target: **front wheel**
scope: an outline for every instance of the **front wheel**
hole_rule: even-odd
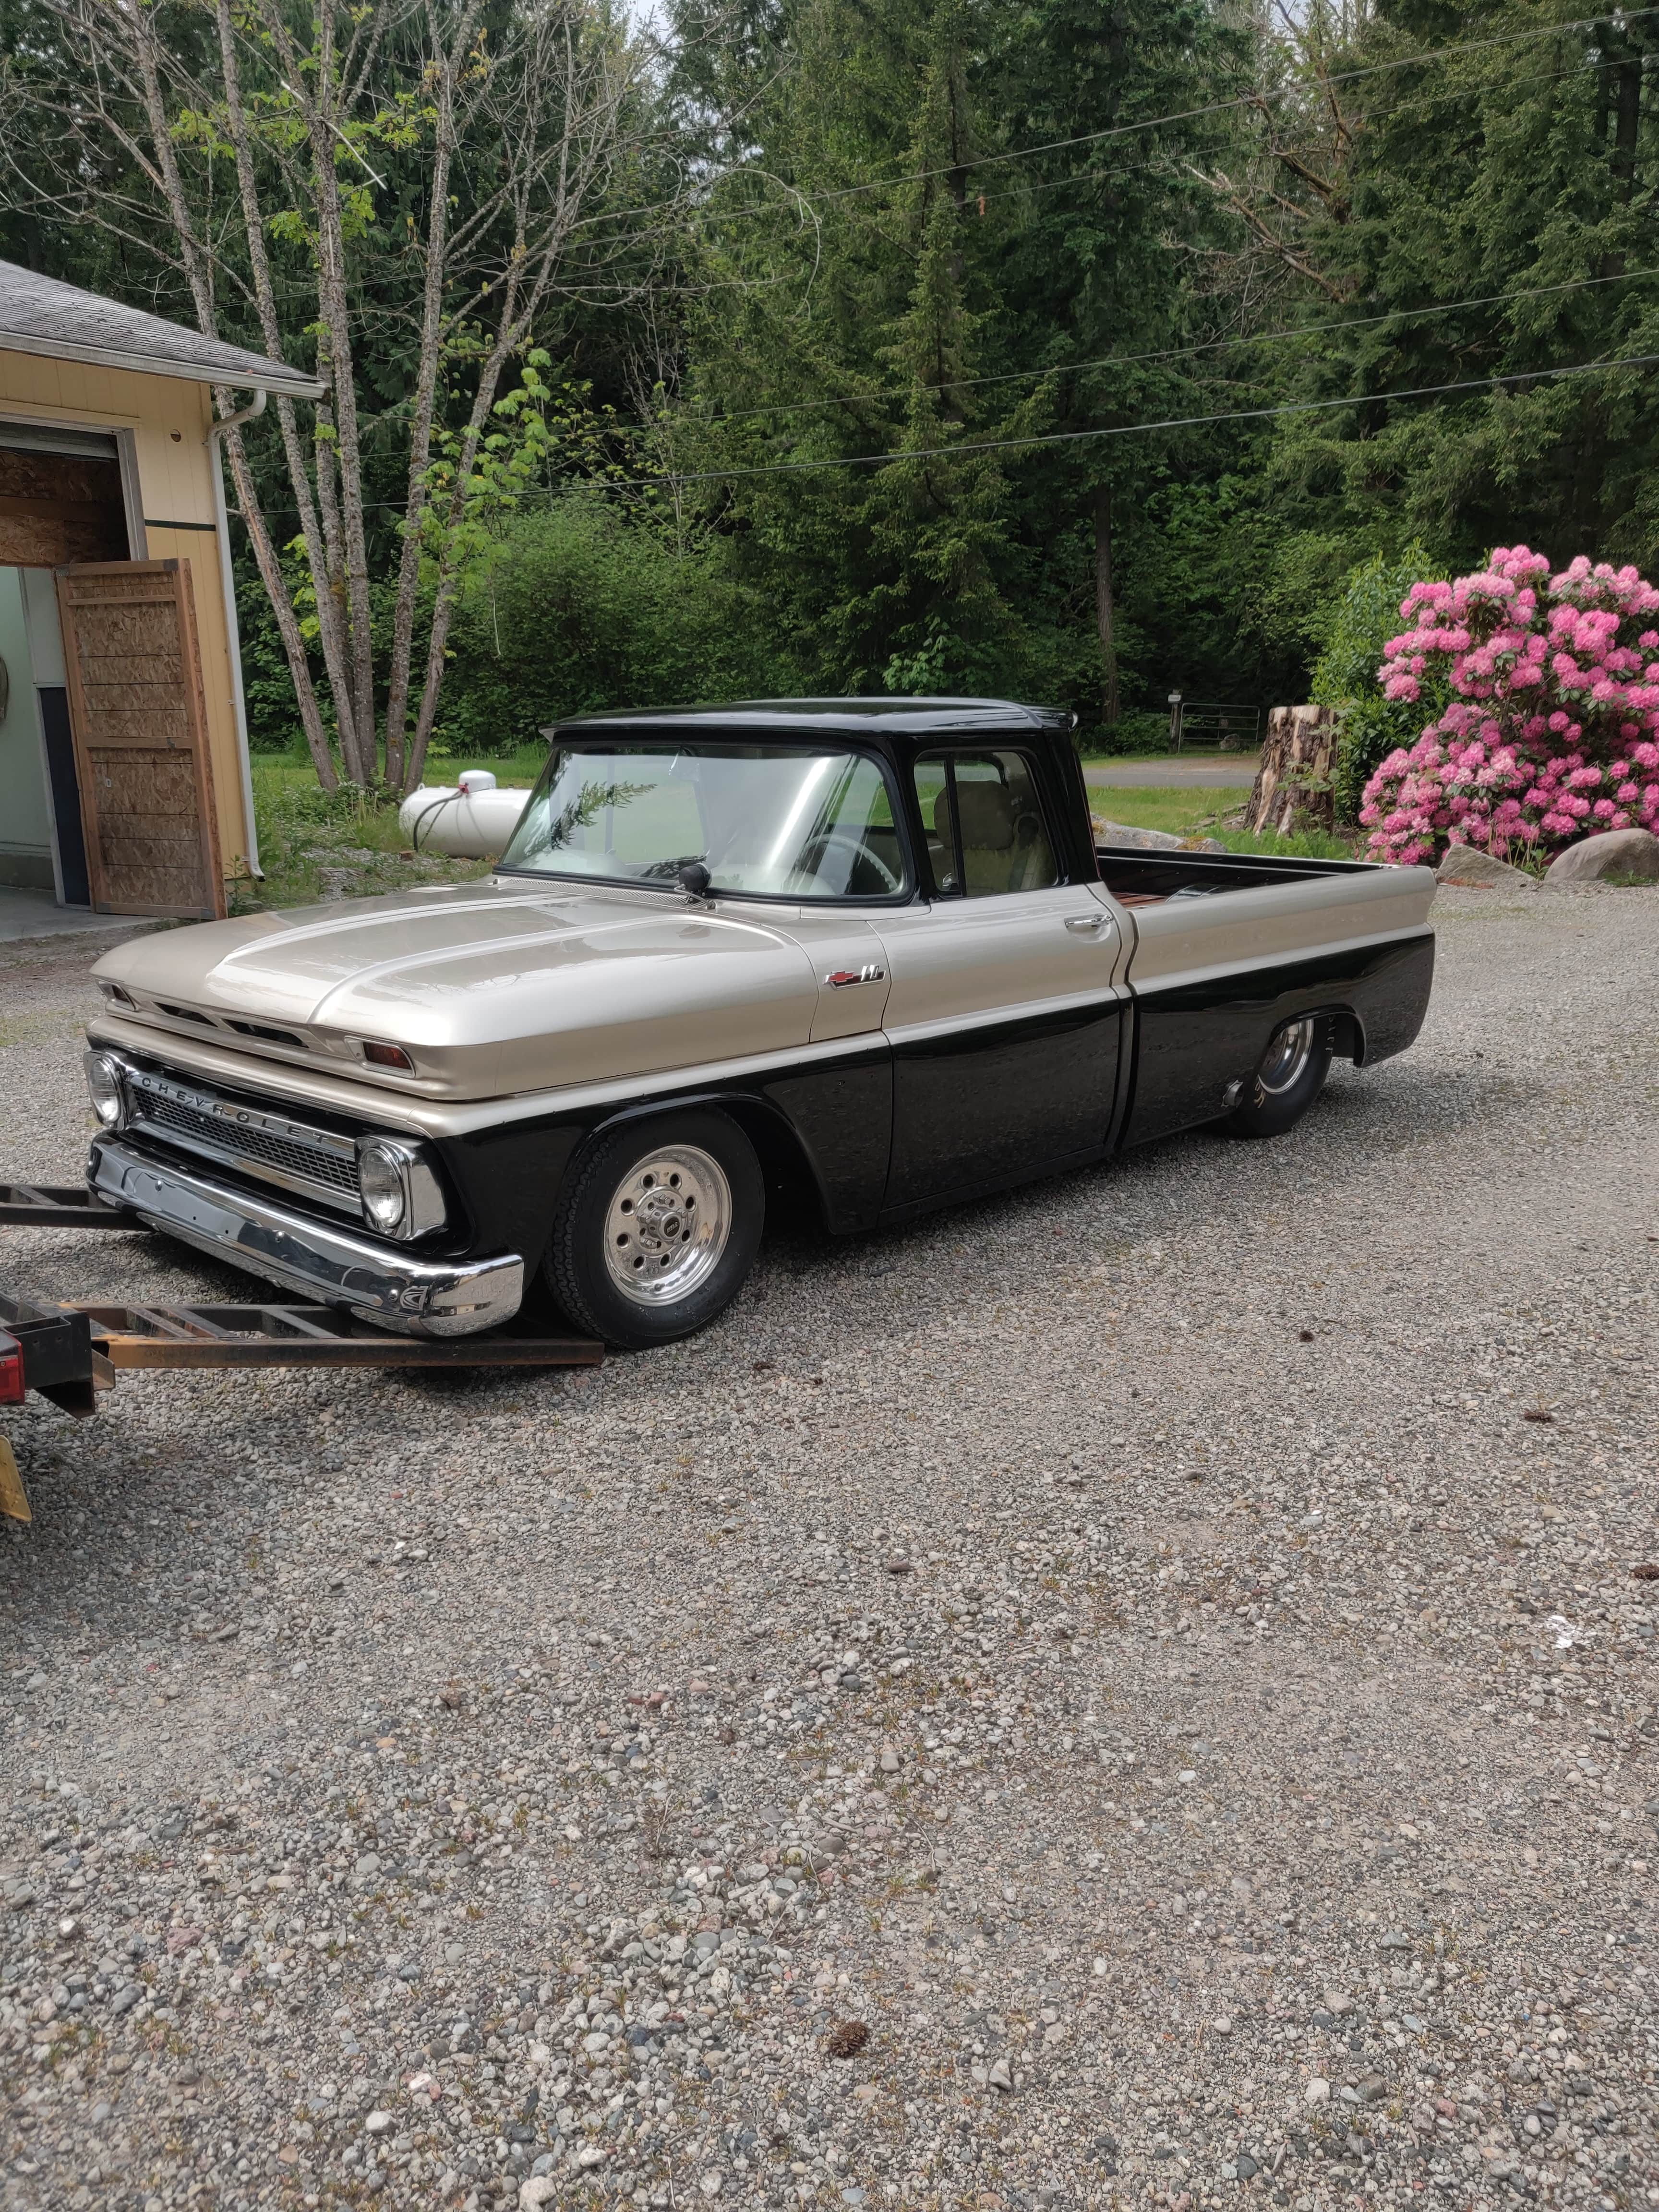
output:
[[[1274,1032],[1253,1076],[1243,1084],[1239,1099],[1222,1125],[1230,1135],[1263,1139],[1285,1133],[1299,1121],[1324,1085],[1333,1055],[1333,1025],[1328,1017],[1305,1017],[1285,1024]]]
[[[717,1109],[696,1109],[625,1125],[599,1138],[581,1159],[561,1197],[544,1268],[554,1297],[573,1322],[618,1349],[645,1349],[690,1334],[713,1321],[736,1297],[753,1265],[764,1218],[764,1181],[752,1146],[736,1122]]]

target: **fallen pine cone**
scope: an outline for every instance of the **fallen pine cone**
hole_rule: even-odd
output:
[[[1644,1563],[1637,1565],[1632,1571],[1633,1578],[1644,1582],[1659,1581],[1659,1565],[1652,1563]]]
[[[847,2059],[855,2057],[867,2044],[870,2032],[866,2024],[855,2019],[847,2018],[833,2023],[825,2036],[824,2047],[829,2057]]]

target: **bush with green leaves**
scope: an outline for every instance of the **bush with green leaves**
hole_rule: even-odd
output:
[[[1443,696],[1425,697],[1424,707],[1383,696],[1379,674],[1385,646],[1401,629],[1401,603],[1414,583],[1436,571],[1421,545],[1413,544],[1395,557],[1377,554],[1352,571],[1337,607],[1312,678],[1311,694],[1316,702],[1338,709],[1342,716],[1334,782],[1334,817],[1340,824],[1357,822],[1365,786],[1382,760],[1398,747],[1409,745],[1444,703]]]
[[[495,551],[469,586],[457,614],[436,751],[492,756],[532,741],[542,726],[558,718],[607,709],[775,695],[791,688],[766,599],[731,576],[727,546],[706,537],[680,546],[667,525],[629,515],[603,498],[572,493],[542,513],[522,514],[506,525]]]

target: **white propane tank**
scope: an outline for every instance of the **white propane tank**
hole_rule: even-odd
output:
[[[482,859],[498,857],[509,842],[530,793],[523,789],[498,789],[494,774],[484,769],[463,770],[457,787],[422,787],[403,801],[398,816],[399,827],[410,845],[420,852],[429,851],[453,858]]]

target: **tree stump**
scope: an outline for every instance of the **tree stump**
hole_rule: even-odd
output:
[[[1246,811],[1245,828],[1252,834],[1289,835],[1298,830],[1334,830],[1333,784],[1339,726],[1334,708],[1307,704],[1272,708],[1256,776]]]

